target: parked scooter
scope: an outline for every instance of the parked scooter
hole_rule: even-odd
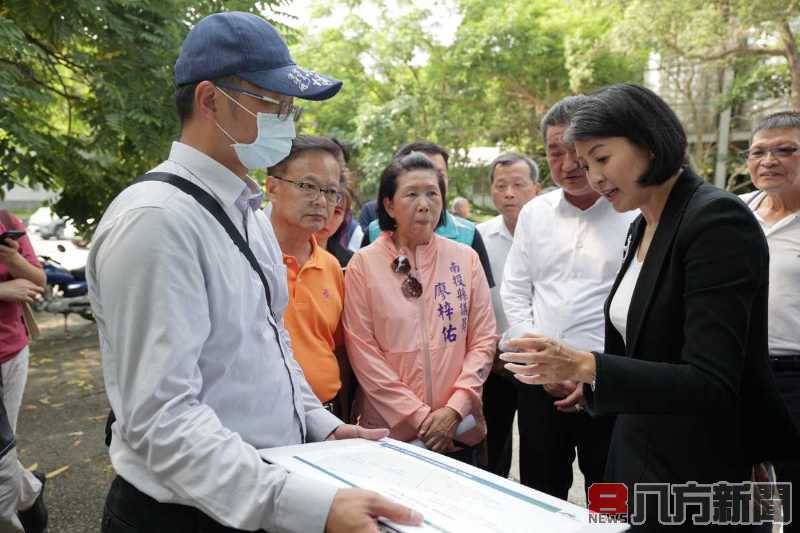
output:
[[[64,315],[66,329],[67,318],[70,313],[75,313],[88,320],[95,321],[88,297],[88,287],[85,277],[85,267],[71,270],[67,270],[56,260],[48,256],[38,256],[46,274],[47,284],[41,298],[32,304],[34,310],[60,314]],[[58,250],[64,252],[65,248],[58,244]]]

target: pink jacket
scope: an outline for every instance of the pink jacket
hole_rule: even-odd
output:
[[[402,294],[401,285],[406,276],[392,272],[391,263],[400,254],[388,233],[384,233],[371,245],[358,251],[350,261],[345,278],[345,299],[343,323],[349,359],[360,384],[355,400],[354,413],[364,427],[389,427],[393,438],[406,441],[415,439],[421,424],[431,411],[446,406],[452,407],[463,417],[473,414],[478,427],[458,439],[469,446],[480,442],[487,432],[482,412],[482,388],[492,366],[496,345],[495,322],[488,284],[477,254],[469,247],[435,235],[429,244],[418,248],[412,262],[418,269],[412,273],[423,285],[423,295],[418,299],[408,299]]]

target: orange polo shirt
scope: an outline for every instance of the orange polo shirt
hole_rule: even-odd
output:
[[[307,262],[300,269],[294,256],[282,255],[286,267],[289,292],[289,302],[284,315],[284,324],[291,337],[293,353],[313,391],[322,403],[334,398],[341,387],[340,370],[334,348],[344,345],[340,325],[344,299],[344,277],[338,260],[318,245],[312,236],[312,252]]]

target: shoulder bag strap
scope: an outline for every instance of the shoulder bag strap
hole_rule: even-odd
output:
[[[268,282],[255,256],[241,234],[227,215],[217,200],[209,193],[197,185],[179,176],[169,173],[156,172],[144,174],[134,182],[159,181],[172,185],[191,196],[207,210],[223,227],[236,246],[245,257],[252,268],[259,277],[264,287],[268,306],[270,313],[275,318],[271,305],[271,294]]]
[[[136,179],[134,183],[150,181],[158,181],[170,184],[191,196],[211,214],[219,222],[261,280],[264,289],[269,312],[273,319],[271,325],[290,379],[293,383],[288,362],[284,353],[277,325],[277,319],[273,312],[271,305],[271,294],[269,284],[252,251],[238,230],[215,198],[202,188],[186,179],[171,173],[159,172],[151,172],[143,175]],[[106,423],[106,445],[110,446],[112,437],[111,426],[117,420],[112,409],[109,413]],[[303,425],[295,408],[295,416],[297,416],[301,431],[302,442],[306,442],[306,436]],[[295,405],[294,388],[292,386],[292,404]]]

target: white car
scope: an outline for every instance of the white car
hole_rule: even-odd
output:
[[[30,216],[28,223],[28,230],[33,233],[37,233],[44,239],[54,238],[58,240],[69,239],[75,236],[75,229],[73,224],[67,219],[62,218],[55,214],[50,207],[45,206],[38,209]]]
[[[50,207],[39,207],[30,217],[29,216],[27,227],[30,232],[35,233],[39,233],[41,227],[52,223],[55,217],[55,215]]]

